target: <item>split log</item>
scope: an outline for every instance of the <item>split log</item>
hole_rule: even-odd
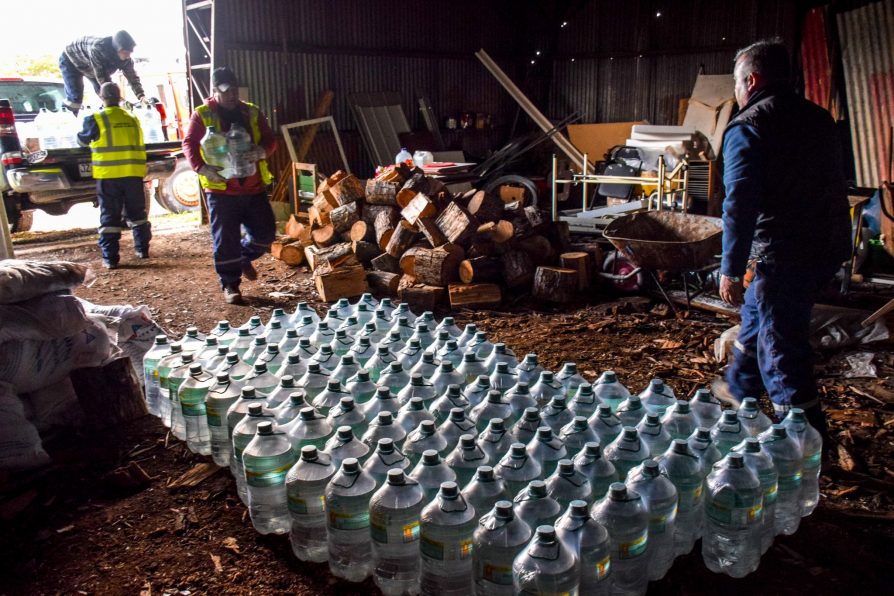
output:
[[[544,301],[563,303],[567,303],[573,300],[578,288],[578,272],[572,269],[541,266],[537,268],[534,278],[532,293],[534,297]]]
[[[501,290],[497,284],[487,283],[477,283],[475,284],[450,284],[448,287],[448,294],[451,307],[495,306],[500,304],[502,300]]]
[[[408,249],[399,257],[400,269],[404,274],[415,277],[415,256],[419,250],[425,248],[421,246],[415,246]]]
[[[349,298],[359,296],[368,291],[369,287],[367,282],[365,269],[358,265],[322,271],[315,272],[314,279],[316,288],[322,300],[328,302],[332,302],[342,298]]]
[[[353,266],[357,264],[351,243],[341,243],[325,248],[317,250],[315,254],[315,269],[323,264],[327,264],[334,269],[343,266]]]
[[[349,174],[340,179],[322,194],[327,195],[327,201],[336,203],[332,207],[343,206],[365,198],[365,191],[363,186],[356,176]]]
[[[472,243],[466,251],[466,256],[470,259],[482,257],[491,257],[499,254],[496,245],[489,241],[483,240],[479,240]]]
[[[375,180],[394,183],[400,186],[412,175],[412,169],[405,163],[390,165],[385,167],[383,171],[376,176]]]
[[[304,247],[304,253],[305,259],[308,265],[311,270],[315,270],[317,263],[317,255],[320,249],[315,246],[314,244]]]
[[[394,229],[384,249],[387,253],[396,258],[400,257],[413,242],[419,234],[406,221],[401,221]]]
[[[514,288],[524,287],[530,285],[534,277],[534,265],[529,257],[524,251],[516,250],[511,250],[504,254],[502,258],[503,262],[503,277],[507,287]]]
[[[377,216],[383,212],[390,213],[394,219],[395,223],[399,217],[399,211],[396,207],[384,205],[372,205],[365,203],[362,208],[361,219],[369,225],[372,226]]]
[[[504,202],[498,197],[480,190],[473,195],[468,204],[468,211],[480,222],[489,222],[499,220],[504,208]]]
[[[416,222],[419,229],[428,241],[433,249],[446,243],[447,239],[437,226],[433,218],[421,217]]]
[[[319,247],[326,247],[338,241],[338,237],[336,235],[334,226],[328,224],[312,230],[311,235],[314,243]]]
[[[352,224],[349,235],[352,242],[364,241],[369,242],[376,242],[374,227],[361,219]]]
[[[329,213],[331,223],[337,233],[348,232],[355,222],[359,221],[359,202],[350,202],[334,209]]]
[[[428,196],[422,193],[417,193],[409,203],[405,206],[401,212],[401,216],[410,223],[415,226],[420,217],[424,217],[428,218],[437,214],[437,208]]]
[[[130,359],[126,356],[117,358],[103,366],[81,368],[71,371],[70,377],[74,391],[85,414],[84,421],[90,427],[96,429],[108,428],[114,430],[122,428],[124,424],[148,415],[139,378]]]
[[[377,245],[373,243],[361,240],[352,242],[352,250],[358,261],[366,266],[369,265],[374,258],[382,254],[382,250]]]
[[[383,294],[396,297],[401,276],[397,274],[383,271],[367,271],[367,281],[372,291],[378,294]]]
[[[448,242],[462,246],[466,246],[472,239],[478,227],[478,221],[465,209],[455,202],[449,204],[438,216],[435,222],[437,226],[444,235]]]
[[[480,225],[476,231],[477,234],[499,244],[506,242],[512,238],[514,234],[514,227],[512,223],[506,220],[500,220],[496,222],[488,222]]]
[[[338,170],[323,181],[327,190],[345,178],[349,176],[349,174],[342,170]]]
[[[590,258],[587,252],[568,252],[560,254],[560,260],[562,267],[576,271],[578,278],[578,290],[585,290],[590,287],[591,271],[589,263]]]
[[[331,205],[325,197],[324,193],[319,193],[313,198],[312,205],[308,210],[311,223],[316,223],[320,225],[327,225],[330,221],[330,212],[338,205]]]
[[[414,257],[414,274],[418,281],[424,284],[435,286],[445,286],[458,279],[459,265],[465,257],[464,250],[456,245],[446,244],[441,247],[432,249],[423,248],[416,250]]]
[[[307,214],[296,214],[292,213],[286,223],[284,230],[286,235],[293,239],[301,241],[304,245],[308,244],[312,241],[310,237],[310,221]]]
[[[404,184],[396,196],[396,201],[401,208],[405,208],[418,193],[426,194],[430,187],[428,178],[423,173],[419,172],[413,174]]]
[[[500,281],[503,270],[503,264],[500,259],[488,257],[479,257],[472,259],[467,259],[462,261],[459,266],[459,277],[462,282],[466,284],[488,282],[496,282]]]
[[[411,309],[417,312],[430,311],[434,311],[443,300],[445,296],[445,287],[440,287],[421,284],[412,284],[404,287],[398,295],[401,301],[407,302]]]
[[[535,235],[524,238],[517,239],[513,244],[519,249],[525,252],[534,264],[538,266],[548,264],[553,261],[555,254],[555,250],[552,244],[545,236]]]
[[[394,210],[382,211],[377,214],[374,223],[374,230],[376,241],[382,250],[386,250],[398,224],[397,212]]]
[[[370,264],[374,270],[379,271],[393,273],[397,274],[401,273],[400,265],[398,259],[386,253],[384,253],[372,259]]]
[[[396,206],[397,202],[396,197],[399,187],[397,183],[376,179],[368,179],[366,186],[366,203],[372,205],[379,205]]]
[[[272,256],[290,266],[298,266],[302,264],[304,260],[303,246],[300,240],[293,239],[287,236],[284,236],[272,242],[270,251]]]

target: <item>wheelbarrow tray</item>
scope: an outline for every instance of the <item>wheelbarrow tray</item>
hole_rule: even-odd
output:
[[[645,269],[674,272],[697,271],[706,267],[721,250],[722,224],[719,218],[665,211],[648,211],[621,216],[608,224],[603,233],[604,237],[612,243],[618,251],[625,255],[636,265]]]

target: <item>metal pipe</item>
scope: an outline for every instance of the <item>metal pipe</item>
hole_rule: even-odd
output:
[[[558,220],[558,213],[557,182],[557,157],[554,153],[552,156],[552,206],[551,213],[552,221],[555,222]]]
[[[582,174],[583,178],[582,185],[582,211],[587,211],[588,187],[588,182],[587,178],[588,174],[588,154],[584,152],[582,163]]]

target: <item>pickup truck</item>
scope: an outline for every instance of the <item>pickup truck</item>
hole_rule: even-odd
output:
[[[74,148],[42,150],[35,146],[36,128],[34,121],[41,106],[53,111],[62,107],[62,83],[19,78],[0,78],[0,192],[13,232],[30,229],[33,210],[40,209],[51,215],[64,215],[75,204],[83,202],[97,203],[89,148]],[[153,197],[166,209],[175,213],[198,210],[200,197],[197,178],[182,155],[179,140],[147,145],[147,173],[144,186],[148,208]]]

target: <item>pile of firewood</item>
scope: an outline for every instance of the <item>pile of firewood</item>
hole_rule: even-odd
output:
[[[299,265],[305,259],[312,271],[322,301],[357,296],[366,291],[393,296],[423,310],[432,310],[446,298],[452,307],[499,305],[505,296],[532,292],[536,298],[556,302],[568,302],[579,291],[589,287],[598,249],[572,252],[566,223],[553,223],[535,206],[524,206],[518,199],[472,190],[453,197],[442,182],[406,165],[388,167],[364,184],[354,176],[339,171],[321,183],[306,216],[293,217],[286,228],[287,236],[275,242],[272,254],[290,265]]]

